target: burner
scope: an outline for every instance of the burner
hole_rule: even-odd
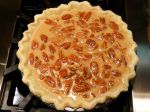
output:
[[[27,24],[32,22],[34,19],[34,15],[37,14],[42,13],[43,10],[47,8],[56,7],[62,3],[66,3],[65,4],[69,2],[69,0],[21,0],[20,8],[17,14],[16,19],[15,27],[13,35],[13,37],[11,40],[10,48],[9,52],[8,59],[6,66],[6,69],[3,76],[0,80],[1,81],[2,78],[3,83],[2,84],[0,83],[0,107],[1,107],[0,112],[4,111],[21,112],[38,112],[36,111],[45,112],[57,112],[53,105],[48,105],[42,102],[39,98],[35,96],[30,92],[28,87],[22,82],[22,75],[20,71],[18,69],[18,63],[19,61],[16,56],[16,52],[18,48],[18,41],[22,38],[23,34],[22,34],[27,28]],[[121,93],[119,97],[111,102],[112,103],[108,103],[108,105],[99,107],[92,110],[94,112],[99,112],[97,111],[106,112],[132,112],[132,97],[131,93],[132,87],[129,87],[129,91],[127,92]],[[104,9],[109,9],[122,16],[123,20],[126,20],[125,11],[125,1],[123,0],[89,0],[89,2],[93,5],[98,5],[102,7]],[[83,0],[78,0],[81,1]]]

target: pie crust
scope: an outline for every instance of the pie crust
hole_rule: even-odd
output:
[[[23,38],[18,44],[19,48],[17,52],[17,55],[20,61],[19,65],[18,67],[23,74],[23,82],[28,85],[31,92],[35,95],[41,97],[42,101],[48,104],[54,104],[57,110],[64,110],[66,107],[70,107],[74,109],[82,108],[86,109],[90,109],[94,108],[98,104],[103,103],[109,98],[115,98],[123,91],[128,91],[129,80],[135,76],[135,70],[134,68],[138,61],[138,58],[135,52],[137,46],[133,39],[131,31],[127,29],[127,24],[122,21],[121,17],[115,14],[111,10],[104,11],[98,6],[91,6],[88,2],[84,1],[85,2],[80,2],[72,1],[66,5],[62,4],[56,8],[51,8],[44,10],[42,14],[35,15],[34,22],[28,25],[28,30],[23,33]],[[81,46],[85,46],[84,50],[85,49],[89,50],[92,56],[96,55],[96,51],[102,52],[103,51],[110,52],[109,57],[104,56],[104,60],[92,57],[93,62],[95,62],[99,64],[98,68],[101,76],[102,77],[105,72],[111,67],[121,71],[121,76],[118,76],[112,70],[110,74],[120,78],[114,78],[116,85],[108,89],[108,84],[107,85],[107,90],[103,89],[101,93],[95,93],[96,97],[91,95],[88,97],[81,92],[82,86],[76,88],[71,90],[76,92],[73,96],[66,94],[54,92],[52,87],[50,87],[43,82],[38,77],[35,72],[40,72],[31,65],[31,60],[29,64],[29,55],[32,50],[31,48],[36,48],[36,45],[32,47],[33,40],[38,38],[38,35],[40,38],[40,33],[45,31],[45,33],[49,36],[45,29],[49,27],[41,26],[46,23],[51,24],[49,20],[54,19],[55,23],[59,23],[60,16],[61,18],[63,14],[69,13],[74,16],[78,12],[92,12],[92,17],[82,17],[85,19],[90,18],[90,20],[85,20],[89,25],[92,20],[96,19],[96,17],[100,16],[105,18],[105,20],[102,18],[99,20],[103,21],[106,27],[102,27],[102,29],[91,29],[88,31],[93,31],[94,37],[92,37],[87,41],[82,43]],[[115,51],[117,56],[124,56],[124,58],[120,58],[123,60],[117,60],[117,58],[114,59],[116,62],[107,63],[108,60],[105,58],[112,58],[113,61],[114,56],[112,49]],[[95,41],[99,47],[92,47],[94,46],[91,42],[91,38],[96,38],[100,39]],[[87,89],[91,88],[90,92],[97,91],[97,89],[93,89],[91,84]],[[106,39],[107,45],[105,43],[102,46],[103,38]],[[68,80],[65,76],[61,76],[63,81]],[[108,76],[109,78],[105,80],[107,84],[108,80],[112,78],[113,76]],[[116,43],[121,46],[122,50],[115,50],[119,49]],[[86,60],[82,61],[82,65],[86,65]],[[111,37],[116,38],[113,40],[107,40]],[[105,33],[108,32],[108,35],[103,34],[103,29]],[[92,68],[88,66],[88,68],[95,70],[97,68]],[[106,69],[101,72],[104,65]],[[96,66],[95,63],[92,63],[91,66]],[[54,36],[53,38],[47,38],[53,40],[55,40]],[[39,55],[37,51],[34,55]],[[75,55],[79,56],[80,54],[79,52]],[[99,53],[100,57],[102,58],[102,54]],[[95,88],[100,87],[97,85],[95,85]],[[91,28],[97,28],[97,25]],[[69,48],[63,46],[66,50]],[[95,71],[91,73],[92,77]],[[63,74],[65,70],[62,70],[62,75]],[[55,30],[54,26],[51,30]],[[43,37],[43,41],[47,41]],[[110,30],[106,30],[106,29],[113,28]],[[99,50],[94,51],[94,50],[99,48]],[[70,49],[69,53],[73,51]],[[60,42],[65,40],[61,39]],[[84,92],[87,93],[89,96],[89,92]],[[63,23],[59,25],[62,25],[66,23]],[[113,33],[117,31],[119,33]],[[98,37],[95,37],[98,33]],[[56,50],[60,50],[57,47]],[[83,50],[83,53],[87,51]],[[55,75],[59,75],[56,72]],[[72,29],[69,31],[72,32]],[[66,18],[68,17],[64,17],[64,19]],[[61,38],[62,34],[61,36],[58,38]],[[75,80],[73,77],[73,81]],[[79,37],[76,38],[80,39]],[[67,41],[70,42],[70,40]],[[77,17],[72,17],[75,18]],[[106,24],[105,22],[106,19]],[[75,77],[77,76],[72,76]]]

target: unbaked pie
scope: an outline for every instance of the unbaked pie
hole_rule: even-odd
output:
[[[56,8],[50,8],[43,11],[43,13],[35,16],[34,22],[28,25],[28,30],[23,33],[23,37],[19,44],[19,48],[17,52],[17,55],[20,61],[19,66],[20,71],[22,71],[23,75],[23,82],[29,86],[31,92],[36,95],[40,97],[42,101],[48,104],[54,104],[58,110],[64,110],[67,106],[75,109],[79,108],[90,109],[94,108],[96,104],[103,103],[109,98],[115,98],[123,91],[128,91],[128,85],[129,80],[135,76],[135,72],[134,68],[138,60],[138,58],[135,52],[136,44],[133,40],[132,33],[127,29],[127,25],[122,21],[121,17],[108,10],[109,11],[104,11],[98,6],[91,6],[87,1],[81,2],[77,2],[73,1],[66,5],[63,4]]]

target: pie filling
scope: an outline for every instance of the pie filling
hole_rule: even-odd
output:
[[[51,18],[43,20],[36,29],[33,33],[32,38],[30,44],[30,48],[28,56],[28,62],[29,66],[33,69],[35,77],[43,84],[52,92],[61,96],[66,95],[64,96],[70,97],[75,100],[79,96],[80,96],[86,99],[95,97],[100,96],[106,93],[112,89],[123,83],[122,76],[128,73],[131,70],[128,66],[128,62],[130,62],[130,56],[126,48],[132,44],[126,39],[120,26],[116,22],[105,15],[100,15],[95,12],[91,10],[81,11],[67,11],[62,14],[53,16]]]

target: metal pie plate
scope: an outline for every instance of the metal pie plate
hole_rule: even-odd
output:
[[[107,100],[103,103],[102,104],[98,104],[91,110],[95,110],[102,109],[104,107],[108,106],[109,104],[113,102],[113,99],[109,99]],[[87,110],[83,108],[79,108],[75,109],[70,107],[66,107],[65,110],[65,111],[72,112],[82,112]],[[49,104],[48,106],[53,107],[51,108],[55,108],[54,104]]]

